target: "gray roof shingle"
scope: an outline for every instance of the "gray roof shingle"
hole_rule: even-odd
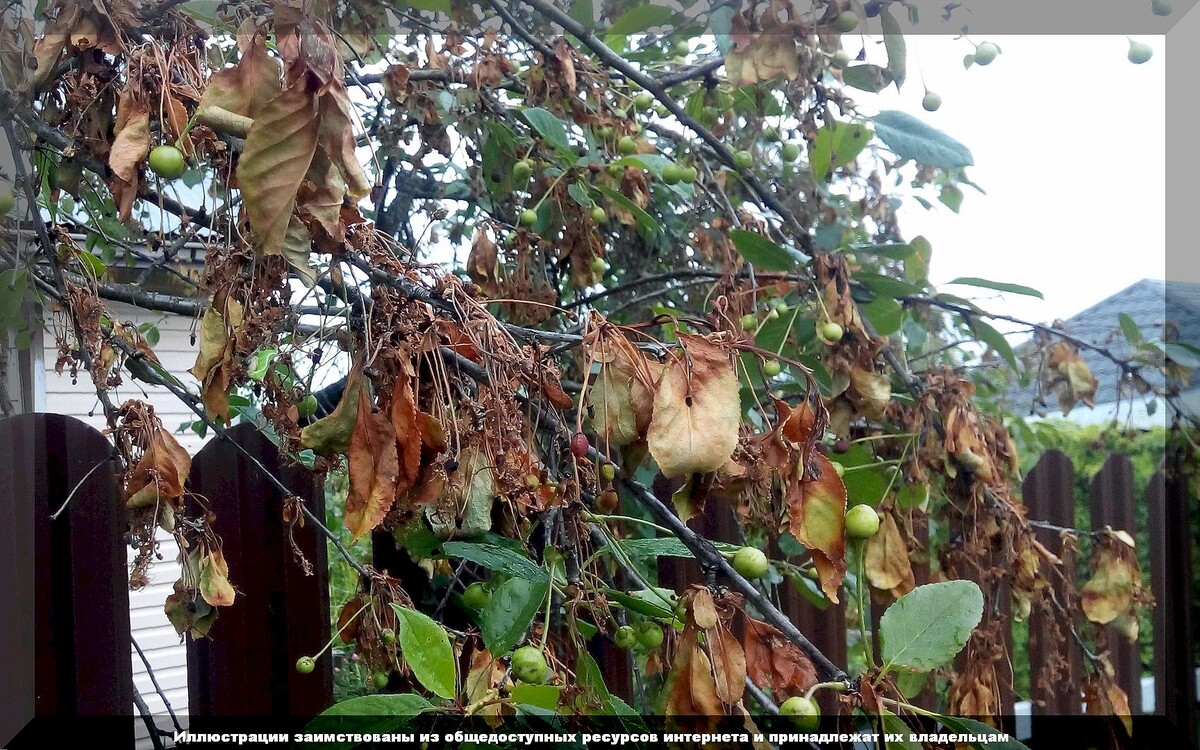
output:
[[[1143,279],[1065,320],[1065,332],[1081,340],[1107,348],[1120,358],[1128,357],[1132,350],[1119,328],[1118,314],[1124,313],[1130,316],[1138,326],[1147,340],[1163,340],[1165,327],[1173,328],[1177,340],[1195,345],[1200,342],[1200,283]],[[1116,401],[1120,370],[1116,363],[1093,351],[1082,350],[1081,355],[1099,384],[1095,399],[1097,405]],[[1025,412],[1033,402],[1037,384],[1025,388],[1013,387],[1006,395],[1006,402],[1019,413]],[[1155,386],[1163,385],[1163,376],[1151,367],[1143,368],[1143,376]],[[1038,413],[1057,413],[1057,399],[1048,396],[1046,406],[1035,408]],[[1200,377],[1193,377],[1188,390],[1200,389]],[[1029,343],[1016,347],[1019,355],[1030,349]]]

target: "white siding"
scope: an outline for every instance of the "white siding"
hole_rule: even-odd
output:
[[[176,558],[178,549],[170,536],[160,532],[162,559],[150,568],[150,586],[130,593],[131,633],[142,649],[171,707],[186,725],[187,699],[186,650],[163,612],[164,602],[179,574]],[[196,383],[186,371],[194,364],[197,348],[191,344],[192,320],[181,316],[150,312],[118,303],[108,303],[110,313],[122,320],[139,324],[149,322],[158,327],[160,339],[154,350],[164,367],[195,390]],[[48,328],[44,333],[45,390],[44,411],[72,415],[101,429],[106,425],[88,375],[82,371],[74,384],[69,373],[57,374],[53,368],[57,357],[55,333]],[[112,394],[116,405],[130,398],[145,400],[153,406],[164,427],[173,432],[184,422],[191,422],[194,417],[188,408],[166,389],[126,378],[126,382]],[[135,686],[163,730],[171,728],[164,704],[151,682],[141,658],[130,646]],[[190,431],[174,435],[193,457],[205,441]],[[138,748],[151,746],[145,726],[138,722]],[[131,564],[135,553],[132,549],[129,557]]]

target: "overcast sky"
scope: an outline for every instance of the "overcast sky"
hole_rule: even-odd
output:
[[[1165,276],[1165,37],[1138,37],[1155,48],[1153,58],[1139,66],[1127,61],[1128,40],[1123,36],[1051,36],[989,37],[1004,51],[990,66],[964,69],[962,58],[973,49],[968,41],[947,36],[909,37],[909,75],[903,89],[855,97],[865,107],[906,110],[968,145],[976,164],[966,172],[988,195],[965,188],[965,202],[957,215],[937,202],[931,212],[910,199],[899,213],[904,237],[924,234],[932,243],[931,281],[947,292],[977,298],[981,306],[1039,322],[1068,317],[1141,279]],[[958,276],[974,276],[1029,285],[1043,292],[1045,300],[1009,294],[1002,299],[985,290],[940,285]],[[943,106],[933,114],[921,109],[923,71],[926,85],[943,96]]]

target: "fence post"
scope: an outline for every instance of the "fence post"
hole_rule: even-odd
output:
[[[1150,547],[1151,584],[1156,603],[1153,613],[1153,663],[1156,713],[1165,715],[1184,737],[1195,740],[1197,727],[1197,697],[1195,683],[1195,646],[1192,635],[1192,585],[1191,525],[1186,476],[1179,476],[1177,466],[1168,453],[1168,464],[1151,478],[1147,491],[1149,511],[1147,537],[1157,542]]]
[[[1133,469],[1131,461],[1124,455],[1114,453],[1109,456],[1101,470],[1094,476],[1091,485],[1091,517],[1093,530],[1099,530],[1106,526],[1135,533],[1135,524],[1133,505]],[[1139,642],[1132,643],[1109,628],[1105,628],[1099,638],[1108,645],[1109,657],[1115,671],[1114,679],[1117,685],[1126,692],[1131,712],[1135,715],[1142,713],[1141,690],[1142,665]]]
[[[1059,632],[1062,643],[1049,642],[1047,636],[1061,626],[1060,618],[1053,614],[1048,616],[1036,605],[1029,616],[1029,654],[1032,712],[1036,715],[1079,715],[1082,703],[1081,686],[1083,677],[1081,657],[1068,632]],[[1075,527],[1074,470],[1070,459],[1060,450],[1047,450],[1023,482],[1023,497],[1031,518],[1067,528]],[[1068,581],[1073,581],[1075,566],[1074,555],[1063,543],[1059,533],[1048,529],[1037,529],[1034,537],[1049,551],[1063,560],[1062,575]],[[1054,579],[1047,582],[1058,601],[1064,601],[1063,586]],[[1065,669],[1067,674],[1052,678],[1051,664]]]
[[[311,525],[290,529],[283,519],[283,497],[265,478],[262,472],[230,443],[235,440],[301,498],[318,518],[324,518],[324,498],[315,478],[301,467],[283,467],[277,448],[253,425],[243,424],[229,429],[227,439],[211,440],[194,458],[188,489],[201,498],[217,517],[214,523],[237,595],[234,605],[222,608],[208,639],[188,641],[188,674],[189,706],[192,717],[252,715],[309,716],[321,711],[332,701],[332,667],[328,653],[317,661],[316,671],[300,676],[293,667],[300,656],[316,654],[330,638],[326,541]],[[307,576],[293,553],[290,535],[314,570]]]
[[[35,716],[130,716],[134,713],[125,535],[126,514],[114,477],[111,445],[97,430],[72,417],[53,414],[26,414],[0,420],[0,591],[5,591],[4,616],[0,617],[0,665],[6,677],[0,681],[0,746]],[[56,521],[49,518],[70,496],[72,502]],[[128,746],[133,744],[134,722],[128,722]]]

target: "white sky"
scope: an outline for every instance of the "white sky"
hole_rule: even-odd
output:
[[[1165,36],[1139,37],[1155,49],[1153,58],[1139,66],[1127,61],[1128,40],[1123,36],[1051,36],[989,37],[1004,51],[990,66],[964,69],[961,58],[973,49],[968,41],[950,36],[909,36],[909,77],[899,95],[893,86],[878,95],[860,93],[855,100],[873,108],[906,110],[969,146],[976,164],[966,172],[988,195],[964,186],[965,199],[959,215],[937,202],[930,212],[909,199],[899,213],[903,236],[925,235],[933,245],[930,278],[941,290],[977,300],[983,308],[1039,322],[1068,317],[1143,278],[1163,278],[1165,271]],[[963,275],[1024,284],[1041,290],[1046,300],[942,284]],[[927,87],[943,96],[943,106],[932,114],[921,109],[923,71]],[[883,54],[868,41],[868,60]]]

